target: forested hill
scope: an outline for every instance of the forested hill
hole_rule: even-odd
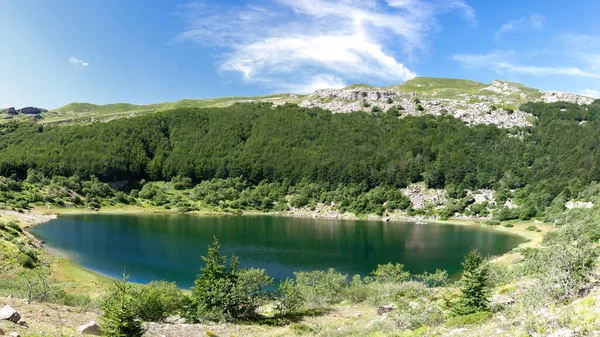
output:
[[[558,195],[569,197],[591,182],[600,180],[600,120],[600,101],[587,106],[567,103],[526,103],[521,109],[538,117],[535,126],[506,130],[487,125],[467,126],[461,121],[449,116],[396,117],[396,113],[375,113],[357,112],[337,115],[325,110],[303,108],[290,104],[276,107],[263,103],[236,104],[228,108],[181,109],[101,123],[66,127],[11,123],[3,125],[0,134],[0,176],[24,176],[31,167],[49,176],[96,176],[105,181],[168,180],[176,176],[188,177],[197,182],[213,178],[241,177],[253,184],[265,181],[297,183],[304,180],[332,186],[353,183],[376,186],[402,187],[414,182],[424,181],[430,187],[460,186],[469,189],[486,188],[503,189],[528,188],[538,207],[547,207]]]

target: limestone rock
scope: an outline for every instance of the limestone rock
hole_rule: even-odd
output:
[[[20,337],[20,334],[16,332],[11,332],[9,335],[9,337]]]
[[[11,115],[14,115],[18,113],[16,109],[13,107],[11,107],[7,109],[7,113]]]
[[[89,323],[82,325],[77,328],[77,332],[80,334],[86,335],[90,335],[101,336],[101,332],[100,327],[95,321],[90,321]]]
[[[6,305],[1,309],[0,310],[0,320],[7,320],[14,323],[18,323],[21,318],[21,315],[15,309],[8,305]]]

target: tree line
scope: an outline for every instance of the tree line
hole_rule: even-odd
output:
[[[292,104],[275,107],[262,103],[236,104],[228,108],[180,109],[102,123],[66,126],[44,126],[35,124],[9,123],[0,128],[0,175],[26,178],[29,168],[48,176],[63,176],[98,177],[102,182],[167,181],[181,176],[197,183],[214,179],[241,178],[254,187],[261,183],[315,184],[333,190],[341,185],[361,185],[366,191],[376,187],[399,188],[421,180],[433,188],[466,189],[490,188],[498,190],[501,199],[515,189],[528,191],[520,197],[533,215],[551,206],[555,198],[567,199],[574,197],[591,182],[600,180],[600,148],[596,145],[600,135],[599,121],[600,101],[586,106],[566,103],[527,103],[520,108],[537,118],[534,126],[507,130],[488,125],[468,126],[463,122],[450,116],[397,117],[396,114],[357,112],[345,114],[333,114],[327,110],[302,108]]]

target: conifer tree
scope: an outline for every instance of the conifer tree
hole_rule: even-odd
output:
[[[453,311],[459,315],[465,315],[477,312],[488,310],[489,286],[488,288],[489,269],[480,253],[476,250],[471,250],[465,257],[462,263],[464,271],[460,283],[460,296],[458,300],[452,307]]]
[[[129,276],[124,272],[121,280],[115,281],[113,292],[104,299],[102,305],[103,311],[101,328],[103,336],[118,337],[141,337],[144,332],[139,318],[136,313],[134,301],[134,291],[128,281]]]

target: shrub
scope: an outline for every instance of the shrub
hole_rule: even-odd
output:
[[[531,225],[527,227],[526,230],[531,231],[535,231],[539,228],[535,227],[537,226]]]
[[[502,223],[498,220],[488,220],[484,222],[486,225],[493,226],[497,226],[501,224]]]
[[[424,108],[421,104],[419,104],[416,106],[416,110],[418,111],[422,111],[426,110]]]
[[[280,283],[275,293],[276,306],[276,310],[279,315],[287,315],[293,312],[299,308],[302,304],[304,300],[300,291],[293,279],[286,279]]]
[[[53,297],[53,293],[55,290],[55,284],[54,280],[50,278],[50,271],[46,268],[37,268],[30,271],[25,272],[19,276],[19,286],[21,295],[29,300],[37,302],[44,302],[49,300]]]
[[[327,272],[321,271],[295,272],[297,286],[307,306],[311,309],[323,309],[329,305],[340,301],[342,291],[347,285],[346,275],[341,274],[333,269],[329,269]]]
[[[410,273],[404,270],[404,265],[397,263],[395,264],[390,263],[383,265],[378,265],[377,269],[371,273],[376,281],[380,283],[400,283],[405,281],[410,278]]]
[[[372,113],[379,113],[383,111],[379,106],[373,106],[371,110]]]
[[[518,208],[513,209],[504,207],[497,212],[494,217],[498,220],[501,221],[514,220],[519,218],[520,212]]]
[[[510,223],[505,223],[507,224],[502,225],[507,228],[511,228],[515,226],[514,225]]]
[[[481,312],[476,312],[471,314],[460,316],[451,317],[446,321],[445,325],[450,328],[457,328],[462,327],[468,325],[478,325],[483,323],[488,320],[492,317],[492,313],[485,311]]]
[[[181,309],[185,306],[186,299],[181,290],[177,287],[175,283],[171,283],[164,281],[154,281],[138,289],[135,295],[135,306],[137,315],[145,321],[157,322],[162,321],[170,315],[179,314]]]
[[[394,100],[390,97],[386,100],[387,104],[393,104]]]
[[[128,276],[124,273],[121,281],[115,281],[114,286],[110,294],[103,299],[102,307],[103,311],[101,328],[103,336],[136,337],[141,337],[144,332],[139,318],[136,313],[135,302],[135,293],[132,287],[128,282]]]
[[[449,281],[449,279],[447,271],[438,269],[433,273],[425,272],[421,274],[415,276],[415,278],[427,286],[431,288],[445,286]]]

